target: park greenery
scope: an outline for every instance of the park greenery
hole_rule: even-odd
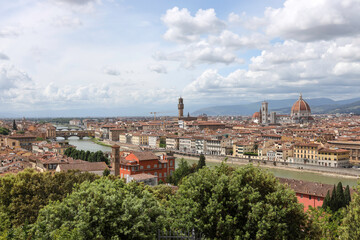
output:
[[[78,150],[74,148],[70,147],[65,150],[64,155],[65,155],[74,159],[78,159],[90,162],[104,162],[109,165],[110,163],[109,159],[106,157],[102,151],[93,152],[81,150]]]
[[[9,135],[10,131],[9,129],[2,127],[0,127],[0,134],[3,135]]]
[[[33,170],[26,170],[15,175],[6,175],[0,178],[0,239],[157,239],[157,231],[186,231],[194,229],[197,233],[203,233],[206,239],[359,239],[360,198],[355,192],[350,202],[346,188],[341,194],[342,187],[340,183],[329,195],[327,202],[322,208],[312,208],[304,213],[302,205],[298,203],[294,192],[286,186],[281,184],[272,174],[251,165],[235,169],[230,168],[225,163],[210,169],[201,163],[191,166],[182,159],[173,175],[178,188],[163,184],[153,187],[134,182],[126,183],[121,179],[107,173],[103,176],[75,171],[56,173],[40,173]],[[337,200],[332,202],[332,198]]]

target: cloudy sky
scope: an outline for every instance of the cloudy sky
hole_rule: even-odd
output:
[[[187,112],[202,106],[237,104],[273,99],[296,98],[301,91],[306,98],[329,97],[336,100],[359,97],[360,83],[360,0],[292,0],[280,1],[190,0],[184,1],[158,0],[0,0],[0,113],[44,112],[57,110],[78,112],[87,111],[96,115],[107,109],[117,115],[145,114],[152,110],[176,115],[177,98],[183,95]]]

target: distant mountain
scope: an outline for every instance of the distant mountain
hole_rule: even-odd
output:
[[[316,98],[312,99],[305,99],[310,106],[313,113],[349,113],[351,112],[360,114],[360,98],[356,98],[345,100],[337,101],[327,98]],[[259,111],[261,106],[261,102],[249,103],[251,104],[236,105],[214,106],[200,109],[192,113],[193,117],[204,113],[210,116],[223,115],[251,115],[255,112]],[[269,106],[269,112],[274,111],[280,114],[289,114],[292,106],[298,99],[285,99],[283,100],[271,100],[267,101]]]

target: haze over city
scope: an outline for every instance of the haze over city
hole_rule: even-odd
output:
[[[94,115],[145,115],[152,111],[162,111],[169,115],[176,115],[176,106],[179,95],[185,99],[187,111],[191,112],[203,107],[231,104],[240,104],[273,99],[296,99],[300,91],[306,99],[326,97],[336,100],[355,98],[359,90],[359,57],[360,8],[357,0],[339,1],[184,1],[134,1],[98,0],[62,0],[40,1],[18,0],[10,1],[0,0],[0,113],[2,117],[42,116],[51,115],[59,116],[71,113],[85,116]]]

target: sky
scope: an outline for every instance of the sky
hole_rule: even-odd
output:
[[[231,0],[189,0],[183,1],[163,0],[0,0],[0,112],[3,116],[14,114],[18,116],[39,116],[68,114],[79,115],[145,115],[155,111],[167,115],[176,115],[178,97],[183,96],[186,111],[194,111],[201,107],[221,105],[233,105],[264,100],[296,98],[301,92],[304,98],[315,98],[324,97],[340,100],[358,97],[360,86],[360,0],[354,0],[273,0]]]

